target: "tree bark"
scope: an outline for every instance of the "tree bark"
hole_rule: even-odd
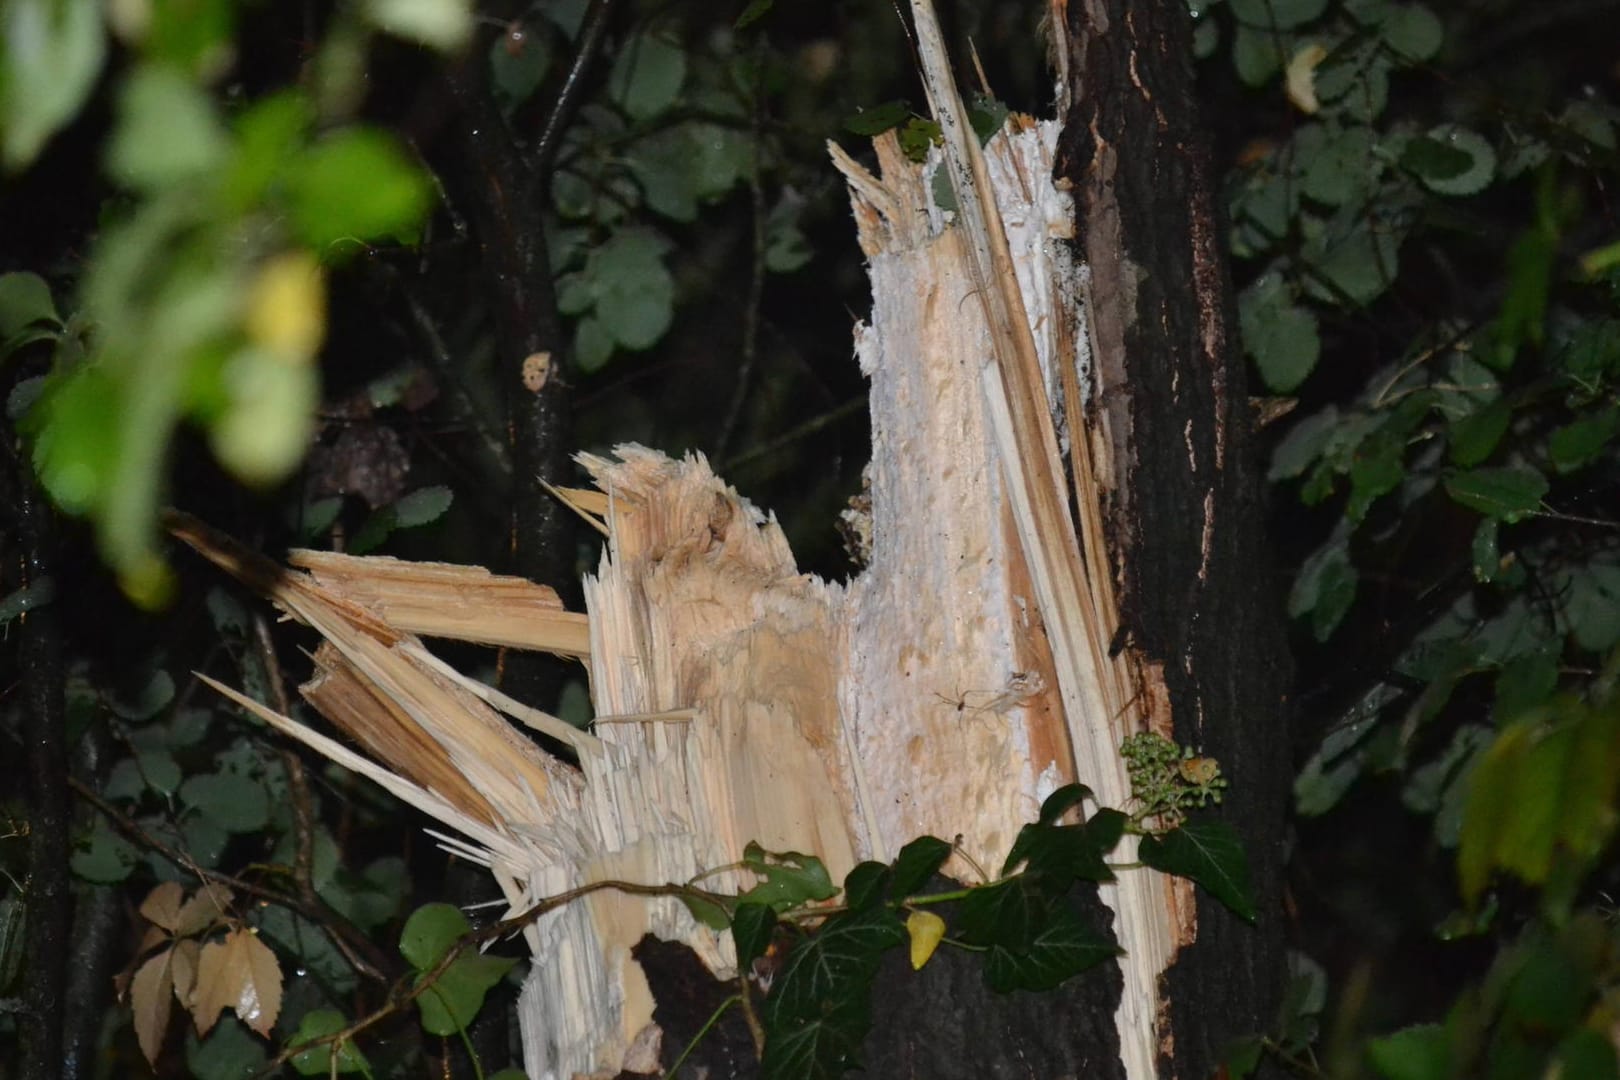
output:
[[[1055,175],[1074,192],[1089,281],[1095,381],[1092,415],[1110,432],[1114,466],[1108,506],[1110,553],[1121,591],[1122,639],[1164,672],[1177,738],[1220,760],[1232,781],[1222,813],[1242,834],[1260,901],[1260,923],[1251,929],[1200,894],[1198,943],[1183,952],[1166,980],[1175,1050],[1170,1075],[1208,1076],[1225,1040],[1272,1024],[1284,981],[1281,897],[1287,791],[1291,774],[1282,706],[1289,668],[1276,585],[1260,569],[1268,566],[1258,468],[1216,190],[1210,173],[1209,144],[1193,96],[1191,21],[1186,5],[1139,0],[1056,0],[1052,15],[1066,114]]]

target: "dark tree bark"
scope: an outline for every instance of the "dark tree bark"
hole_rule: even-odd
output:
[[[20,674],[22,684],[29,838],[28,877],[25,888],[27,938],[24,961],[22,1014],[18,1016],[20,1080],[46,1080],[60,1075],[63,1058],[63,1025],[72,907],[68,862],[72,807],[68,793],[64,671],[58,608],[48,601],[21,617]],[[11,479],[18,527],[16,555],[21,565],[18,586],[37,586],[53,576],[54,515],[37,490],[29,463],[13,454]]]
[[[1247,926],[1200,893],[1198,939],[1165,977],[1174,1045],[1169,1075],[1208,1076],[1227,1040],[1270,1028],[1284,982],[1281,894],[1286,803],[1290,772],[1282,704],[1289,669],[1278,596],[1256,569],[1267,566],[1260,487],[1222,229],[1204,131],[1193,96],[1191,22],[1185,5],[1141,0],[1057,0],[1053,14],[1065,31],[1068,108],[1056,172],[1076,193],[1078,226],[1092,278],[1091,314],[1098,385],[1093,401],[1109,414],[1116,463],[1122,468],[1108,513],[1128,644],[1163,666],[1179,739],[1218,759],[1232,782],[1222,814],[1242,835],[1261,905],[1258,927]]]

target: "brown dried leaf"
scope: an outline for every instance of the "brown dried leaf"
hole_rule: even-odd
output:
[[[175,929],[176,935],[187,936],[199,934],[214,924],[227,910],[233,899],[233,895],[229,889],[216,883],[204,883],[193,897],[180,908]]]
[[[231,1007],[240,1019],[252,1029],[268,1037],[279,1012],[282,994],[282,975],[274,953],[248,929],[237,929],[228,934],[223,942],[210,942],[201,948],[192,1007],[193,1017],[199,1036],[205,1036],[217,1021],[224,1007]]]
[[[174,947],[171,968],[175,997],[183,1007],[191,1010],[196,984],[201,943],[193,937],[177,941]]]
[[[133,976],[130,993],[134,1028],[141,1051],[151,1065],[155,1065],[169,1021],[171,1010],[172,977],[171,970],[172,950],[165,950],[146,961]]]
[[[151,923],[174,934],[179,923],[184,891],[180,883],[171,881],[159,884],[151,891],[142,903],[139,910],[141,915]]]

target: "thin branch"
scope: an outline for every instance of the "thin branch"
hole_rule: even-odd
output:
[[[739,366],[733,393],[715,443],[714,460],[723,460],[735,434],[751,385],[758,352],[758,335],[766,270],[767,214],[761,178],[761,160],[763,151],[766,96],[763,83],[765,37],[761,35],[756,46],[753,98],[752,153],[748,180],[752,221],[752,254],[748,296],[743,312],[743,333]]]
[[[590,67],[599,54],[606,31],[613,0],[593,0],[582,21],[573,63],[548,114],[530,159],[531,176],[543,189],[549,185],[549,174],[561,145],[563,135],[579,106]]]
[[[808,420],[773,440],[745,452],[725,461],[717,469],[718,473],[724,474],[781,450],[798,440],[806,437],[848,416],[859,412],[867,406],[867,399],[863,396],[848,400],[819,415]]]
[[[183,872],[202,882],[222,884],[247,895],[294,911],[321,928],[350,965],[359,973],[375,981],[386,981],[386,969],[391,966],[381,951],[364,933],[317,897],[311,902],[234,876],[202,867],[149,832],[76,778],[68,776],[68,784],[75,793],[102,814],[114,828],[138,846],[157,853]]]

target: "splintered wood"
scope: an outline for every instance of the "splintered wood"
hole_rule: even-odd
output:
[[[909,163],[890,134],[877,139],[878,176],[832,149],[847,181],[875,292],[871,323],[856,329],[856,358],[871,381],[870,566],[846,586],[799,573],[779,527],[716,477],[700,455],[677,461],[638,446],[578,459],[597,489],[555,492],[607,538],[598,571],[584,580],[586,614],[564,612],[551,589],[476,569],[299,551],[283,572],[186,519],[174,531],[326,637],[304,697],[370,757],[228,691],[267,722],[385,785],[461,836],[446,845],[491,867],[514,913],[546,896],[595,881],[680,882],[736,863],[748,843],[818,855],[837,881],[861,858],[888,859],[919,834],[958,839],[963,855],[946,868],[963,879],[999,866],[1018,831],[1055,787],[1080,779],[1107,805],[1125,806],[1130,795],[1117,747],[1124,734],[1165,723],[1157,674],[1108,649],[1117,619],[1097,504],[1112,481],[1107,439],[1085,429],[1080,400],[1089,380],[1083,270],[1066,260],[1072,210],[1050,181],[1054,126],[1015,116],[981,151],[968,131],[936,43],[921,36],[930,95],[947,135],[943,162]],[[699,925],[678,902],[602,892],[546,915],[525,933],[535,959],[522,1000],[526,1069],[537,1080],[655,1070],[660,1041],[647,982],[629,952],[645,933],[689,944],[718,976],[733,973],[730,939]],[[1127,956],[1118,1024],[1128,1076],[1151,1076],[1158,1045],[1157,977],[1192,929],[1174,922],[1185,898],[1159,873],[1142,869],[1103,889]],[[584,733],[463,676],[432,655],[417,634],[549,651],[586,663],[597,722]],[[514,719],[568,744],[574,759],[554,760],[511,729]],[[957,207],[943,211],[931,195],[934,168],[949,169]],[[705,875],[708,888],[748,888],[743,872]]]

